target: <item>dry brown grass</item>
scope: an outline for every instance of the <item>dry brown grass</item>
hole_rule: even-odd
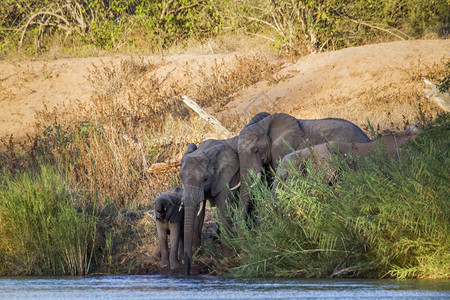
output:
[[[192,98],[197,100],[200,105],[206,107],[213,107],[217,111],[231,101],[238,91],[261,81],[265,81],[270,85],[275,84],[284,79],[284,77],[278,75],[283,63],[283,58],[271,59],[265,55],[252,55],[250,56],[235,56],[234,61],[228,63],[223,60],[219,61],[215,60],[209,70],[205,68],[200,68],[199,72],[200,81],[196,85],[193,93]]]
[[[43,156],[54,163],[62,163],[73,181],[82,189],[101,196],[100,201],[113,203],[117,208],[133,207],[139,209],[152,207],[153,199],[160,193],[181,183],[178,177],[179,161],[190,142],[198,143],[216,136],[213,128],[197,116],[188,114],[181,100],[181,95],[185,94],[190,86],[190,82],[169,80],[165,77],[157,76],[157,70],[165,65],[164,61],[154,62],[132,57],[120,60],[117,64],[103,62],[99,65],[92,66],[88,80],[96,91],[88,105],[81,102],[50,109],[46,107],[37,113],[37,132],[43,132],[35,139],[31,138],[33,145],[30,152]],[[263,80],[274,83],[281,80],[276,74],[281,67],[263,56],[237,57],[231,65],[216,62],[209,72],[204,68],[201,69],[199,81],[196,86],[196,99],[204,106],[212,106],[224,103],[242,88]],[[251,116],[228,115],[221,118],[223,123],[237,133]],[[31,70],[27,76],[41,73]]]
[[[44,60],[43,64],[41,66],[37,67],[29,63],[21,63],[15,62],[14,65],[17,71],[18,79],[24,82],[28,82],[34,80],[38,78],[45,79],[49,78],[53,76],[52,72],[48,67],[48,60]]]
[[[329,115],[353,121],[369,133],[368,122],[369,120],[375,130],[379,131],[385,129],[396,130],[403,130],[410,124],[424,124],[435,118],[441,110],[425,96],[424,88],[426,88],[423,79],[428,78],[437,83],[450,74],[450,70],[448,66],[448,59],[442,58],[440,62],[428,66],[420,61],[402,69],[402,79],[396,82],[388,82],[380,83],[375,87],[368,86],[365,90],[352,97],[342,97],[338,95],[331,95],[325,99],[316,99],[313,97],[311,101],[306,102],[288,111],[301,111],[312,118],[325,115]],[[349,109],[335,109],[342,106],[344,102]]]
[[[38,113],[37,132],[44,132],[36,138],[29,137],[30,148],[14,146],[13,140],[3,140],[4,145],[8,150],[2,153],[2,160],[13,169],[27,168],[33,165],[31,161],[41,154],[52,161],[64,164],[73,181],[83,189],[100,194],[104,200],[112,202],[119,208],[131,207],[142,208],[151,207],[154,198],[163,191],[181,183],[178,177],[179,162],[189,142],[199,143],[206,139],[215,137],[214,129],[197,116],[187,113],[181,101],[181,95],[188,94],[203,106],[217,111],[242,89],[258,82],[276,83],[285,78],[278,75],[283,61],[259,55],[243,57],[236,56],[232,62],[216,61],[211,68],[202,67],[196,80],[187,76],[188,80],[173,81],[157,75],[157,70],[165,65],[164,61],[155,62],[137,58],[126,58],[115,64],[103,63],[92,66],[88,81],[97,89],[89,105],[81,103],[50,109],[46,108]],[[376,130],[389,129],[397,130],[411,123],[424,123],[435,115],[437,110],[426,98],[418,83],[426,77],[436,81],[448,75],[449,71],[444,62],[427,67],[419,63],[403,69],[404,77],[400,84],[389,83],[371,88],[351,99],[343,99],[337,96],[326,99],[327,103],[311,101],[303,105],[302,110],[322,114],[343,102],[352,102],[352,110],[341,111],[341,116],[332,111],[334,116],[354,120],[359,111],[373,111],[369,118]],[[246,115],[221,113],[220,120],[231,132],[237,134],[255,112],[251,111]],[[21,71],[25,77],[41,76],[46,70],[34,70],[24,66]],[[357,120],[358,125],[367,124],[367,120]],[[267,112],[273,112],[274,108],[267,107]],[[195,89],[191,89],[195,81]]]
[[[165,79],[157,78],[153,72],[165,63],[157,64],[145,61],[141,58],[131,58],[129,59],[122,59],[117,66],[109,66],[104,63],[100,66],[94,66],[88,79],[93,86],[97,87],[97,92],[92,99],[94,111],[93,112],[101,123],[110,124],[120,130],[125,130],[128,134],[137,135],[140,130],[149,128],[156,129],[162,125],[169,114],[177,111],[176,107],[180,104],[179,94],[182,88],[175,83],[168,85],[165,84]]]

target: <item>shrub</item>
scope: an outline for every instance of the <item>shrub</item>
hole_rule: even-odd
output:
[[[163,49],[175,44],[182,44],[192,38],[199,40],[215,37],[220,34],[242,32],[264,38],[280,51],[297,53],[338,49],[372,42],[425,37],[429,33],[445,37],[449,30],[449,13],[447,0],[419,0],[378,1],[318,0],[311,1],[263,0],[254,1],[228,0],[224,1],[212,0],[176,0],[172,1],[152,0],[139,1],[129,0],[114,1],[82,0],[66,1],[6,0],[0,8],[0,49],[12,50],[24,47],[30,53],[45,50],[51,42],[51,38],[60,37],[64,47],[71,44],[94,45],[98,48],[116,51],[123,47],[132,51],[136,49],[154,51]]]
[[[83,275],[89,273],[93,265],[94,246],[96,238],[97,218],[94,213],[96,203],[95,198],[90,199],[91,208],[77,208],[76,204],[80,198],[87,197],[72,189],[65,175],[58,168],[43,164],[39,170],[34,172],[30,171],[20,172],[13,175],[4,168],[1,173],[0,198],[0,273],[11,275]]]
[[[450,241],[449,223],[450,207],[448,202],[450,189],[448,173],[450,158],[448,151],[449,131],[449,114],[444,114],[425,128],[416,141],[409,146],[399,158],[388,158],[382,153],[377,153],[361,162],[357,171],[337,161],[336,166],[340,172],[340,181],[333,186],[324,183],[320,174],[309,164],[307,177],[293,170],[294,175],[278,187],[274,195],[268,187],[254,176],[254,187],[251,191],[255,207],[256,223],[243,224],[242,219],[237,214],[233,218],[240,235],[225,234],[224,240],[236,250],[239,266],[229,270],[232,275],[257,276],[305,276],[309,277],[342,276],[413,278],[448,278]],[[231,212],[236,213],[236,209],[231,208]]]

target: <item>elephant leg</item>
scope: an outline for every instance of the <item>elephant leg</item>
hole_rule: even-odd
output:
[[[155,251],[153,252],[152,256],[153,256],[157,258],[161,258],[161,252],[159,243],[158,241],[158,245]]]
[[[163,268],[169,266],[168,242],[167,239],[167,225],[159,221],[157,221],[157,229],[158,241],[159,245],[158,248],[160,249],[162,265]]]
[[[170,248],[171,246],[170,253],[170,268],[173,269],[178,266],[179,266],[178,255],[179,240],[180,234],[180,223],[172,223],[169,225],[170,231]]]
[[[179,243],[178,242],[179,247],[178,252],[179,250],[179,261],[181,261],[184,257],[184,230],[183,226],[180,226]]]
[[[223,224],[223,231],[226,232],[230,232],[231,228],[231,220],[230,218],[226,216],[226,201],[228,194],[228,190],[223,190],[220,194],[217,200],[216,201],[217,208],[219,212],[220,224]],[[222,244],[222,253],[223,257],[232,257],[234,253],[234,251],[227,245],[223,243]]]

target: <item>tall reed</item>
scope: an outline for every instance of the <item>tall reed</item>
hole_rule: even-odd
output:
[[[338,160],[331,161],[340,172],[339,180],[334,186],[324,182],[320,173],[311,165],[307,166],[308,175],[304,176],[294,169],[290,170],[294,175],[278,186],[275,193],[254,175],[252,192],[256,222],[252,220],[245,224],[232,206],[230,210],[239,234],[226,233],[223,238],[235,249],[239,266],[229,270],[232,275],[257,276],[305,276],[310,277],[341,276],[410,278],[448,278],[450,274],[450,222],[450,177],[448,172],[450,168],[449,141],[450,125],[449,114],[443,114],[422,132],[416,141],[403,151],[401,157],[389,158],[381,151],[362,161],[357,161],[357,170]]]
[[[91,209],[77,209],[75,204],[83,195],[72,189],[64,173],[55,166],[42,164],[39,170],[18,172],[13,174],[4,168],[1,173],[0,196],[0,274],[19,275],[81,275],[89,273],[93,262],[93,247],[95,243],[96,235],[97,217],[92,213],[95,209],[95,199],[91,199]]]

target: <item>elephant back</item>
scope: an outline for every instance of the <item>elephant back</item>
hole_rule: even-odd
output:
[[[349,121],[343,119],[333,118],[324,118],[326,119],[305,120],[299,119],[298,122],[300,127],[304,133],[304,140],[310,145],[320,144],[328,141],[341,142],[345,142],[366,143],[371,142],[370,138],[356,125]]]

